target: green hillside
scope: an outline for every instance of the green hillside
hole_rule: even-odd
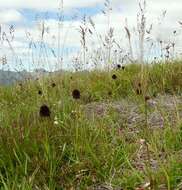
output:
[[[0,189],[5,190],[58,190],[67,189],[71,190],[78,189],[101,190],[120,189],[182,189],[182,184],[182,78],[182,61],[178,61],[163,64],[159,63],[142,67],[141,65],[127,65],[115,69],[109,72],[101,71],[82,72],[57,74],[53,76],[41,78],[37,80],[23,82],[16,85],[0,88]]]

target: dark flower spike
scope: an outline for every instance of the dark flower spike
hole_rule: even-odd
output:
[[[80,99],[80,95],[81,97],[80,92],[80,91],[76,89],[72,91],[72,97],[75,99]]]
[[[53,83],[51,85],[53,88],[57,86],[55,85],[57,84]]]
[[[117,69],[121,69],[121,65],[119,64],[117,64]]]
[[[108,94],[110,96],[112,96],[112,91],[109,91]]]
[[[44,104],[44,105],[41,106],[40,109],[39,113],[40,117],[50,117],[51,113],[51,112],[48,106]]]
[[[39,95],[42,95],[42,91],[40,89],[38,92]]]
[[[153,95],[154,98],[157,97],[157,92],[154,92]]]
[[[122,70],[125,70],[125,66],[122,66]]]
[[[114,80],[118,79],[117,78],[117,77],[114,73],[112,76],[113,81]]]
[[[141,95],[142,94],[142,90],[141,89],[137,89],[136,91],[137,95]]]
[[[23,90],[23,84],[21,83],[17,84],[19,85],[20,90]]]
[[[149,101],[150,99],[150,97],[149,96],[145,96],[145,102]]]

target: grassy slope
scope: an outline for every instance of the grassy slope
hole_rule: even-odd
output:
[[[128,132],[127,123],[118,123],[118,117],[113,112],[109,116],[97,118],[90,120],[86,118],[81,106],[93,102],[111,102],[125,98],[129,101],[143,104],[143,112],[146,112],[145,96],[155,97],[158,94],[169,94],[181,96],[182,90],[182,64],[180,61],[172,64],[158,64],[151,66],[146,66],[141,74],[139,65],[131,65],[126,67],[125,70],[111,71],[110,73],[94,71],[90,73],[65,73],[64,76],[57,76],[50,78],[27,82],[21,85],[0,88],[0,158],[0,189],[10,190],[57,189],[94,189],[93,185],[97,186],[105,184],[126,189],[134,189],[149,181],[152,189],[175,189],[182,181],[182,159],[181,155],[182,147],[182,126],[179,119],[175,126],[171,126],[167,124],[163,129],[157,130],[150,129],[145,124],[138,126],[139,132],[132,134]],[[50,107],[51,113],[51,118],[45,119],[39,117],[39,109],[42,104],[46,104]],[[140,155],[145,157],[143,168],[137,167],[135,162],[140,162],[138,155],[142,147],[145,151]],[[81,100],[74,100],[71,95],[73,89],[79,89],[81,93]],[[150,162],[151,158],[158,162],[158,169],[152,169]],[[142,95],[137,95],[136,92],[141,84]],[[117,76],[116,80],[111,79],[113,74]],[[38,95],[38,90],[42,91],[44,95]],[[57,86],[53,88],[51,85],[54,82]]]

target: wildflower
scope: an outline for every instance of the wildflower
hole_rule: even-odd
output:
[[[114,73],[112,76],[113,81],[114,80],[118,79],[117,78],[117,77]]]
[[[109,91],[108,94],[110,96],[112,96],[112,91]]]
[[[59,124],[58,121],[54,121],[54,124],[57,125]]]
[[[53,83],[51,85],[53,88],[57,86],[55,85],[57,84]]]
[[[21,83],[17,84],[19,85],[19,89],[22,90],[23,90],[23,84]]]
[[[119,64],[117,64],[117,69],[121,69],[121,65]]]
[[[40,109],[39,113],[40,117],[50,117],[51,113],[51,112],[48,106],[44,104],[44,105],[41,106]]]
[[[39,95],[42,95],[42,91],[40,89],[38,92]]]
[[[137,89],[136,91],[137,95],[141,95],[142,94],[142,90],[141,89]]]
[[[55,116],[54,120],[54,124],[57,125],[59,124],[57,116]]]
[[[80,99],[80,91],[77,89],[76,89],[72,91],[72,97],[75,99]]]
[[[72,110],[70,115],[72,119],[76,119],[78,116],[78,114],[76,110]]]
[[[153,95],[154,98],[157,97],[157,92],[154,92]]]
[[[151,99],[150,98],[149,96],[145,96],[145,102],[146,102]]]
[[[125,66],[122,66],[122,70],[125,70]]]
[[[145,144],[146,142],[146,140],[145,139],[141,139],[139,140],[141,145]]]

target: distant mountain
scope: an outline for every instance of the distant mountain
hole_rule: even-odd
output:
[[[6,71],[0,70],[0,85],[10,85],[26,79],[34,79],[41,76],[49,74],[49,72],[43,69],[37,69],[33,72],[22,71],[18,72],[10,71]]]
[[[57,75],[61,73],[65,73],[67,71],[61,70],[57,70],[53,72],[50,72],[46,70],[41,68],[42,69],[36,69],[32,72],[29,72],[25,70],[18,72],[12,71],[8,71],[0,70],[0,85],[11,85],[24,80],[29,79],[34,79],[39,78],[43,76],[50,75]]]
[[[20,72],[6,71],[0,70],[0,85],[10,85],[16,83],[18,81],[20,81],[26,79],[29,75],[28,73],[24,71]]]

